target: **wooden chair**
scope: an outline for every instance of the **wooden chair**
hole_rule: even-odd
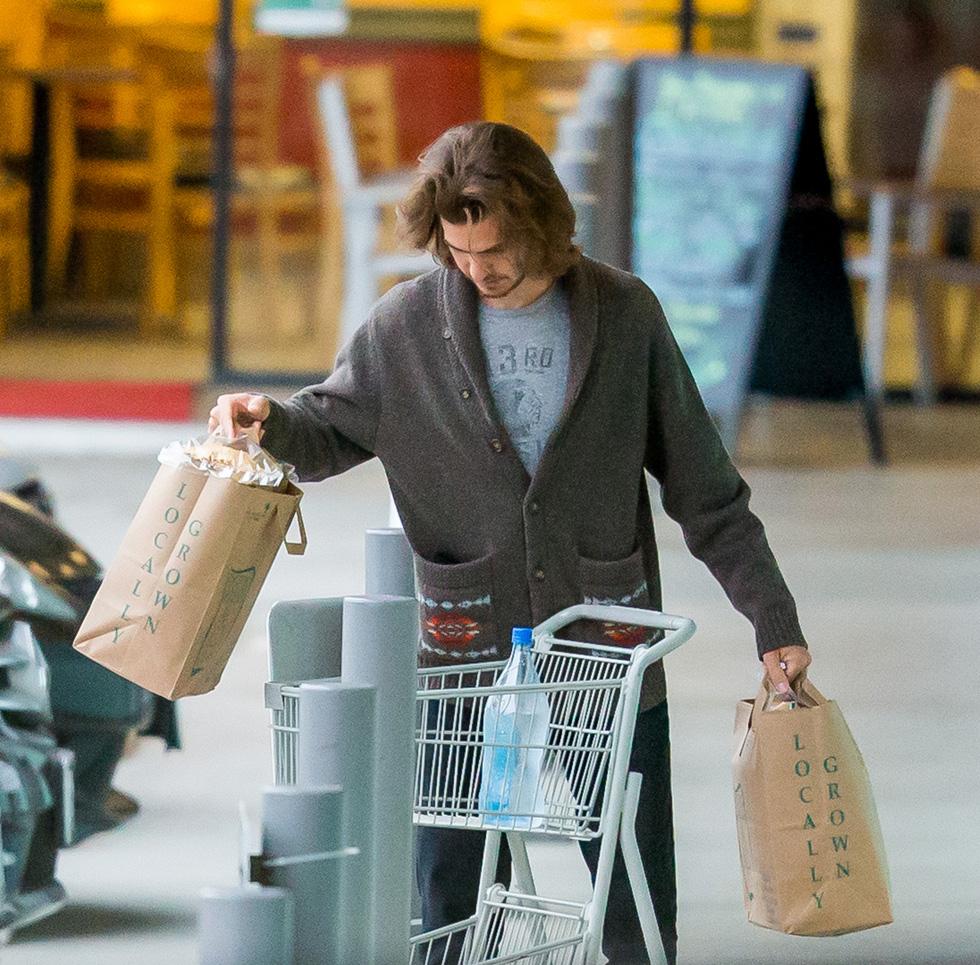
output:
[[[280,284],[284,256],[300,253],[316,256],[320,241],[320,194],[312,172],[301,166],[283,164],[279,158],[279,135],[282,64],[282,42],[272,38],[254,38],[236,53],[234,140],[235,179],[231,201],[233,224],[254,241],[259,266],[262,319],[275,321],[280,313]],[[188,151],[196,134],[197,147],[183,158],[175,196],[178,232],[211,229],[214,214],[210,176],[212,140],[213,104],[209,93],[206,104],[197,105],[197,120],[191,126],[189,113],[178,121],[179,140]]]
[[[173,214],[175,183],[179,160],[176,126],[180,100],[161,66],[153,65],[141,72],[139,81],[130,84],[134,96],[132,116],[122,123],[112,114],[89,113],[91,102],[81,98],[76,90],[62,85],[52,91],[51,104],[52,132],[49,207],[49,283],[54,290],[64,287],[69,251],[72,237],[99,238],[108,232],[139,235],[146,239],[148,285],[145,323],[151,327],[176,315]],[[85,135],[119,149],[83,155],[78,148]],[[97,267],[102,260],[89,261],[91,287],[99,287]]]
[[[74,237],[83,238],[91,249],[109,232],[143,235],[147,241],[148,315],[153,318],[172,317],[176,303],[172,261],[173,236],[169,213],[173,204],[173,183],[177,162],[174,122],[178,106],[165,82],[163,64],[142,70],[141,34],[133,28],[115,26],[92,13],[49,15],[44,61],[48,66],[127,72],[125,80],[57,85],[51,89],[51,151],[48,212],[48,286],[56,292],[65,287],[70,247]],[[107,263],[100,249],[84,251],[88,289],[101,289]]]
[[[10,57],[8,49],[0,46],[0,339],[4,335],[11,316],[29,308],[30,296],[30,277],[27,216],[29,196],[27,186],[9,175],[4,169],[2,161],[8,147],[4,137],[8,129],[4,108],[7,102],[2,72]]]
[[[386,65],[366,65],[328,72],[307,64],[308,76],[312,73],[321,132],[325,146],[324,155],[329,172],[329,204],[338,232],[342,232],[343,270],[343,304],[341,314],[341,341],[345,343],[366,318],[374,301],[379,297],[384,278],[412,277],[435,267],[431,255],[399,249],[393,240],[394,208],[410,188],[416,172],[399,168],[392,76]]]
[[[26,185],[9,177],[0,170],[0,339],[4,335],[10,318],[19,313],[28,311],[30,303],[30,277],[27,214],[29,193]]]
[[[484,40],[480,50],[484,113],[489,120],[508,123],[525,131],[549,152],[554,148],[558,117],[574,108],[593,56],[589,50],[569,51],[563,47],[561,29],[555,27],[551,29],[515,30]]]
[[[0,3],[0,46],[7,50],[7,64],[15,68],[35,68],[41,60],[44,43],[46,3],[37,1],[33,3]],[[32,97],[29,83],[23,80],[13,81],[1,81],[3,103],[0,107],[4,126],[0,139],[4,141],[3,150],[8,157],[25,157],[30,152],[32,121]]]
[[[489,4],[484,7],[481,26],[481,78],[485,118],[505,122],[525,130],[548,152],[555,148],[558,118],[575,108],[596,59],[629,61],[645,55],[675,53],[680,49],[680,31],[676,24],[604,15],[595,3],[571,4],[565,3],[533,10],[529,4]],[[711,48],[710,27],[698,23],[694,33],[695,50],[701,54]]]
[[[108,67],[121,71],[136,71],[138,66],[138,46],[142,35],[136,28],[107,21],[98,10],[55,7],[46,11],[44,23],[43,64],[49,67]],[[72,92],[76,102],[76,120],[82,133],[90,129],[101,132],[116,130],[125,131],[132,129],[135,123],[140,95],[138,88],[129,82],[77,86]]]
[[[141,320],[146,330],[172,325],[178,314],[176,250],[181,231],[207,229],[212,221],[211,168],[214,104],[208,68],[210,33],[203,31],[152,33],[141,32],[135,55],[140,68],[134,112],[121,123],[116,115],[83,114],[83,102],[68,90],[52,103],[53,128],[59,136],[53,147],[52,205],[58,222],[51,230],[63,273],[72,233],[95,237],[108,231],[140,235],[145,239],[147,254],[146,306]],[[235,99],[235,146],[239,171],[233,197],[233,212],[239,221],[248,218],[256,228],[264,293],[268,296],[262,315],[275,320],[278,267],[284,250],[282,217],[317,219],[317,191],[307,171],[279,166],[277,129],[279,101],[280,42],[272,39],[255,41],[239,51]],[[89,158],[78,154],[79,131],[101,131],[110,141],[135,148]],[[288,229],[310,249],[317,243],[316,229],[296,231],[294,223]]]
[[[920,402],[932,402],[936,396],[937,348],[942,348],[941,324],[932,320],[927,288],[929,282],[970,287],[966,326],[956,365],[957,374],[963,375],[976,346],[980,324],[980,251],[980,232],[974,231],[972,258],[951,257],[943,253],[938,229],[951,210],[967,209],[973,212],[974,225],[980,216],[980,72],[960,66],[944,74],[937,83],[932,96],[916,179],[911,184],[850,182],[847,187],[857,195],[869,196],[870,218],[867,250],[850,255],[847,268],[852,277],[867,282],[865,325],[865,366],[870,392],[881,395],[884,390],[884,363],[889,299],[893,282],[901,276],[910,280],[916,321],[916,342],[919,366],[916,396]],[[905,238],[898,237],[899,214],[905,214]]]

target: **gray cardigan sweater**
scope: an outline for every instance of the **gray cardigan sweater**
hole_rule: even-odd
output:
[[[494,406],[478,331],[477,291],[458,270],[440,268],[390,289],[341,353],[329,379],[271,407],[263,443],[276,456],[294,464],[302,480],[324,479],[375,456],[381,458],[408,538],[414,550],[421,611],[420,664],[455,664],[507,656],[511,627],[536,624],[562,608],[585,601],[661,608],[657,550],[644,470],[658,479],[666,512],[679,523],[691,552],[706,564],[734,604],[754,625],[759,654],[785,645],[805,645],[795,607],[757,517],[749,510],[749,488],[730,462],[655,297],[636,277],[584,258],[561,279],[568,293],[571,322],[570,364],[563,412],[532,479],[528,476]],[[568,635],[591,642],[635,643],[649,639],[641,629],[581,623]],[[641,706],[649,707],[665,697],[664,672],[658,663],[647,673]]]

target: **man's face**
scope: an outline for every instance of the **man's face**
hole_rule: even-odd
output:
[[[517,293],[526,279],[518,253],[502,240],[498,219],[493,215],[488,215],[477,222],[470,220],[462,224],[452,224],[444,220],[441,221],[444,238],[460,271],[475,285],[483,299],[489,303],[497,303]]]

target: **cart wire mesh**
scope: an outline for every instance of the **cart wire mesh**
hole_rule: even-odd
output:
[[[418,936],[412,940],[411,965],[503,965],[510,962],[525,965],[578,965],[582,962],[587,931],[586,906],[579,903],[542,898],[507,891],[498,883],[491,887],[476,916],[459,923]]]
[[[295,784],[297,771],[299,720],[299,687],[292,685],[279,685],[276,703],[282,705],[271,707],[271,728],[273,751],[274,784],[278,786]]]
[[[539,638],[532,653],[540,683],[503,687],[494,684],[503,662],[420,670],[416,725],[417,750],[414,812],[416,824],[529,831],[587,840],[600,834],[603,793],[619,730],[616,725],[624,684],[635,650]],[[489,697],[511,694],[520,714],[520,701],[529,702],[542,693],[547,697],[550,719],[546,744],[532,744],[514,729],[486,740],[484,722]],[[482,755],[499,751],[512,755],[514,766],[509,790],[511,802],[533,802],[530,807],[509,807],[505,813],[480,805]],[[526,766],[535,751],[541,768]],[[524,780],[535,783],[530,793],[522,794]]]

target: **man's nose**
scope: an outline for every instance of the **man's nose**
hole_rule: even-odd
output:
[[[493,262],[492,258],[477,256],[472,259],[473,270],[482,274],[492,274]]]

